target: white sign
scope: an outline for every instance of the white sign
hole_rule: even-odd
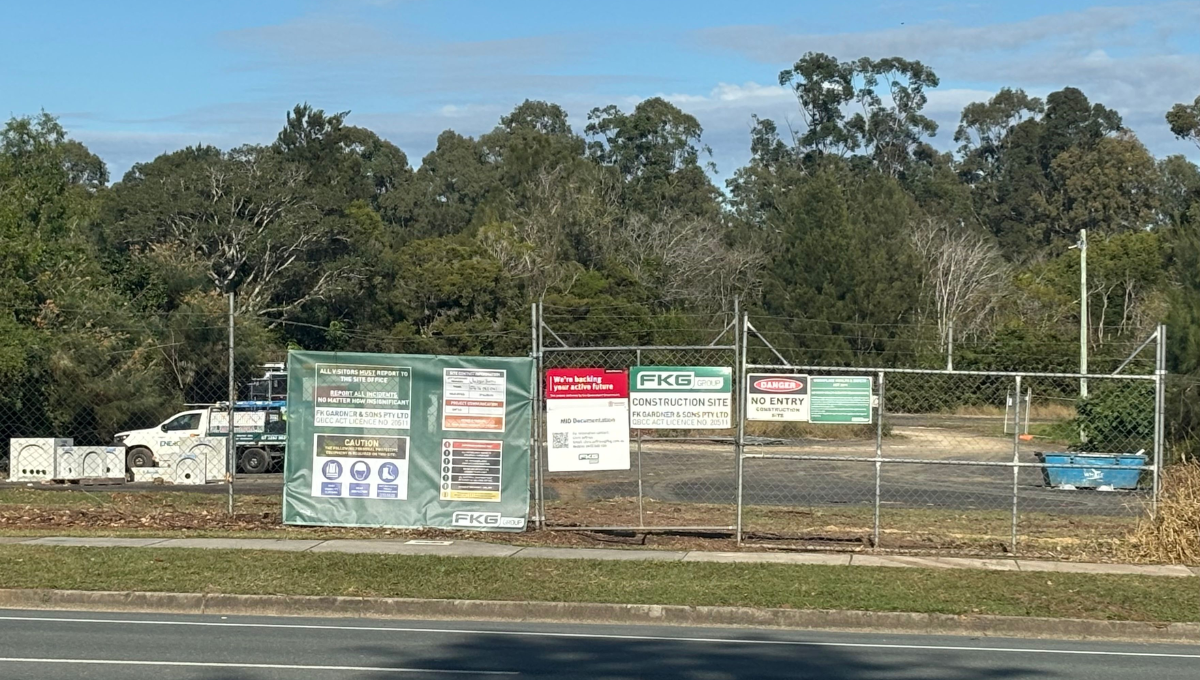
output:
[[[727,367],[636,367],[630,370],[630,426],[636,429],[726,429],[732,427],[732,370]]]
[[[746,418],[751,421],[808,422],[810,418],[809,387],[809,379],[808,375],[782,374],[749,374],[746,378],[747,401]]]
[[[477,369],[445,368],[443,372],[443,430],[479,432],[505,432],[506,387],[506,371],[502,369]]]
[[[581,369],[549,369],[546,378],[546,416],[548,443],[547,465],[550,472],[630,470],[628,377],[625,371],[585,368]]]

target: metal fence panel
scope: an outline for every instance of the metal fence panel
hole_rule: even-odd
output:
[[[613,528],[618,529],[733,529],[736,513],[736,420],[731,428],[719,430],[632,430],[630,437],[630,470],[573,473],[549,471],[544,455],[539,462],[542,482],[543,521],[551,529]],[[736,379],[738,361],[736,339],[718,328],[710,334],[718,339],[712,345],[573,347],[546,345],[546,337],[559,341],[547,325],[539,348],[541,380],[545,380],[546,370],[554,368],[589,368],[628,369],[638,366],[720,366],[733,368]],[[545,442],[544,416],[537,435],[540,442]],[[539,397],[538,411],[545,414],[545,395]],[[734,344],[715,343],[732,339]]]
[[[743,375],[762,372],[874,377],[877,406],[872,426],[747,421],[743,450],[743,502],[739,540],[768,545],[918,552],[922,551],[1083,557],[1112,552],[1115,542],[1153,508],[1162,439],[1162,359],[1159,351],[1157,374],[1095,375],[789,365],[777,354],[778,364],[743,364]]]

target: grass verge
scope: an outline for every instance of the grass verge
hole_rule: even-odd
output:
[[[1090,575],[762,564],[735,564],[474,558],[223,550],[91,548],[0,546],[0,587],[94,590],[345,596],[732,606],[1002,615],[1170,622],[1196,621],[1200,612],[1200,591],[1192,579],[1105,575]]]
[[[238,496],[233,517],[227,514],[224,495],[189,492],[48,491],[35,489],[0,489],[0,536],[68,536],[325,538],[438,538],[462,534],[443,530],[396,530],[376,528],[301,527],[282,525],[278,496]],[[896,551],[928,551],[974,555],[1007,554],[1012,515],[1005,510],[900,508],[887,506],[881,514],[881,548]],[[784,506],[747,505],[743,516],[749,544],[788,548],[821,546],[857,549],[869,546],[873,527],[873,509],[868,505]],[[1020,514],[1020,554],[1026,557],[1104,562],[1119,558],[1152,561],[1151,556],[1128,556],[1118,549],[1138,523],[1136,508],[1122,514],[1058,514],[1028,511]],[[519,534],[480,534],[475,540],[531,545],[590,547],[596,545],[695,550],[737,550],[731,535],[686,533],[618,536],[583,532],[531,531]],[[567,500],[547,502],[548,516],[561,526],[636,526],[640,513],[634,498],[590,499],[576,489]],[[732,526],[736,519],[732,505],[666,503],[647,499],[643,506],[646,526]],[[1113,509],[1126,499],[1112,496]],[[571,490],[565,483],[555,488]]]

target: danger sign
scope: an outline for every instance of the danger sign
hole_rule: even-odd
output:
[[[808,422],[810,417],[809,388],[809,376],[789,374],[748,374],[747,379],[747,404],[746,415],[748,421]]]

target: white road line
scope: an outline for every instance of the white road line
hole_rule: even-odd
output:
[[[104,665],[170,667],[220,668],[314,671],[344,671],[390,673],[414,673],[468,675],[518,675],[516,671],[487,671],[356,666],[333,666],[239,663],[164,661],[99,659],[20,658],[16,657],[0,657],[0,663],[53,664],[84,665]]]
[[[45,621],[61,623],[108,624],[278,629],[385,632],[398,633],[426,633],[576,639],[651,641],[816,647],[974,652],[1017,653],[1146,658],[1200,659],[1200,653],[1132,652],[1101,650],[1085,650],[947,645],[932,645],[778,640],[587,633],[488,630],[370,626],[342,626],[323,624],[285,624],[220,621],[187,621],[42,617],[0,616],[0,621]]]

